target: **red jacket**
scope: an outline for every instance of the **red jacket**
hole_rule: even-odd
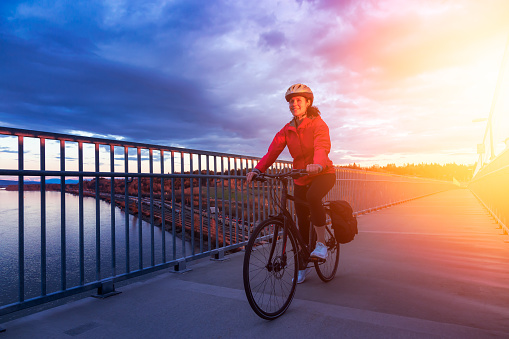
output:
[[[323,169],[320,173],[315,175],[302,177],[295,180],[295,184],[300,185],[305,185],[309,184],[314,176],[329,173],[336,173],[332,162],[328,156],[331,146],[329,131],[328,127],[319,115],[315,117],[305,117],[297,129],[294,119],[284,126],[275,136],[267,152],[255,167],[263,173],[274,163],[282,151],[288,146],[289,151],[293,159],[293,169],[305,169],[308,164],[317,164],[321,165]]]

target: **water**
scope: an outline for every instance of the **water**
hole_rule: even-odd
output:
[[[125,213],[115,207],[115,267],[112,267],[112,252],[111,205],[103,201],[99,203],[100,217],[100,268],[99,277],[97,276],[96,241],[96,199],[84,197],[83,201],[84,213],[84,284],[108,277],[114,274],[119,275],[126,272],[126,232],[129,239],[129,266],[131,271],[140,269],[139,260],[139,219],[129,214],[129,225],[127,230],[125,224]],[[19,301],[18,254],[18,192],[0,190],[0,306]],[[24,296],[25,300],[42,295],[41,278],[41,192],[24,192],[24,219],[25,291]],[[47,294],[62,290],[61,234],[61,192],[46,192],[46,263]],[[66,224],[65,230],[66,252],[66,288],[80,285],[79,234],[79,198],[73,195],[65,194]],[[143,267],[151,266],[151,224],[141,221]],[[175,248],[171,233],[165,232],[166,261],[174,259],[174,249],[176,258],[182,257],[182,239],[175,238]],[[156,265],[163,262],[163,232],[160,227],[154,227],[154,261]],[[186,255],[192,254],[191,245],[186,242],[184,247]]]

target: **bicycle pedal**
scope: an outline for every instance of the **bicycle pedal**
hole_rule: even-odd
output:
[[[326,262],[326,259],[324,259],[316,257],[310,257],[309,260],[311,262],[316,262],[321,263]]]

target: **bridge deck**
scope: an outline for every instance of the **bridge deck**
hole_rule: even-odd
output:
[[[8,330],[0,334],[0,338],[66,337],[70,336],[99,338],[180,337],[192,338],[215,337],[277,337],[428,338],[432,337],[463,338],[509,337],[509,244],[487,212],[468,190],[456,190],[430,196],[359,217],[360,234],[353,243],[342,246],[340,267],[336,278],[328,284],[322,283],[313,271],[304,284],[298,286],[296,298],[285,315],[277,320],[270,322],[258,318],[251,310],[244,295],[242,283],[242,253],[231,255],[230,260],[220,263],[204,260],[193,263],[191,272],[184,274],[163,273],[151,279],[119,288],[122,294],[104,300],[88,298],[37,313],[2,324]]]

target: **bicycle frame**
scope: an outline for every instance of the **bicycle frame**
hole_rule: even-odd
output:
[[[309,246],[310,244],[305,243],[287,207],[287,203],[288,199],[295,201],[297,200],[294,196],[288,193],[288,178],[279,178],[278,180],[282,183],[283,187],[282,192],[280,211],[278,215],[271,217],[281,220],[283,224],[283,236],[284,242],[282,247],[283,249],[282,257],[286,259],[286,250],[287,232],[291,232],[297,241],[299,254],[299,265],[309,262],[310,254],[311,254]],[[268,263],[271,263],[276,245],[274,241],[271,247]],[[279,230],[275,229],[273,234],[278,234]],[[302,202],[303,204],[307,204],[306,202]],[[309,240],[311,243],[311,236]]]

